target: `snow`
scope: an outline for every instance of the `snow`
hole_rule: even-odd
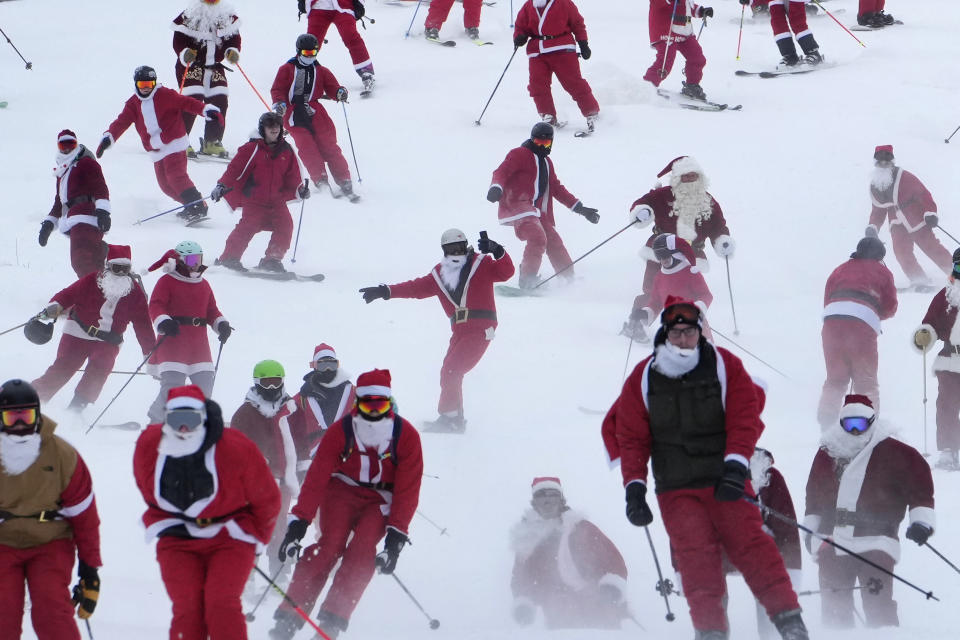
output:
[[[948,230],[957,235],[956,149],[941,142],[956,124],[957,89],[945,63],[955,54],[953,8],[946,0],[888,6],[906,25],[857,35],[864,49],[826,16],[809,21],[825,56],[840,65],[814,74],[771,80],[734,77],[734,69],[766,69],[780,58],[765,21],[744,26],[741,62],[735,60],[740,5],[721,1],[701,38],[708,60],[703,86],[710,100],[745,104],[742,113],[692,113],[671,107],[639,79],[654,57],[647,47],[646,2],[580,2],[594,55],[581,66],[603,109],[597,135],[582,141],[572,136],[583,120],[559,85],[553,93],[568,128],[558,132],[552,156],[565,186],[603,216],[597,227],[558,206],[558,224],[572,256],[580,255],[627,224],[628,205],[652,186],[657,171],[676,155],[693,154],[707,172],[739,248],[730,265],[740,332],[736,342],[785,373],[781,376],[739,350],[750,371],[770,384],[762,445],[773,452],[801,511],[805,479],[820,436],[814,413],[824,373],[818,335],[825,278],[853,249],[869,216],[867,184],[875,144],[893,144],[898,160],[931,188]],[[461,5],[455,5],[440,36],[457,39],[457,48],[441,49],[422,41],[423,6],[408,39],[403,39],[414,8],[371,3],[367,10],[377,21],[363,33],[378,72],[375,96],[367,101],[338,35],[332,31],[320,57],[353,94],[347,109],[361,175],[358,206],[320,194],[307,202],[295,269],[327,274],[324,283],[270,283],[218,272],[208,278],[236,332],[226,346],[214,395],[229,416],[243,399],[254,362],[271,357],[285,364],[289,390],[296,390],[315,344],[328,341],[353,373],[388,366],[403,415],[415,421],[433,417],[449,326],[435,301],[390,301],[364,305],[356,289],[422,275],[439,259],[438,236],[455,225],[474,240],[485,229],[519,261],[522,244],[496,222],[495,207],[484,200],[490,173],[536,120],[521,54],[513,61],[479,128],[473,125],[512,52],[508,2],[484,8],[480,34],[496,45],[476,48],[461,34]],[[388,577],[375,577],[353,616],[347,638],[627,638],[638,634],[630,622],[619,632],[520,630],[510,620],[508,528],[524,512],[533,476],[560,475],[570,504],[585,513],[619,545],[630,567],[629,600],[648,637],[693,635],[684,602],[670,598],[678,620],[668,624],[644,534],[625,522],[619,472],[607,470],[599,436],[599,417],[580,413],[577,405],[605,409],[618,392],[628,345],[617,333],[642,282],[638,250],[647,235],[631,229],[577,265],[578,281],[546,298],[498,299],[500,329],[484,360],[467,378],[465,398],[469,427],[465,436],[424,435],[426,469],[420,510],[448,532],[446,536],[417,516],[397,573],[441,627],[428,633],[427,620]],[[53,198],[52,160],[56,133],[67,126],[91,148],[131,94],[133,68],[149,63],[167,86],[174,86],[170,23],[182,4],[49,0],[0,3],[0,24],[34,67],[29,73],[10,48],[0,43],[0,96],[11,103],[0,115],[0,175],[7,230],[0,238],[0,271],[4,295],[0,329],[20,324],[73,279],[66,238],[56,235],[41,249],[35,236]],[[126,380],[116,375],[80,421],[69,419],[70,385],[45,408],[91,466],[103,522],[103,594],[91,625],[97,638],[166,636],[170,612],[151,545],[143,542],[142,503],[129,468],[136,433],[86,428]],[[185,230],[171,215],[136,227],[132,221],[174,206],[159,190],[137,135],[130,129],[101,160],[113,200],[112,243],[132,244],[135,267],[142,269],[183,238],[198,240],[212,264],[234,222],[224,203],[214,206],[206,228]],[[928,551],[905,540],[898,572],[941,598],[939,604],[897,584],[902,628],[838,633],[820,629],[817,596],[802,598],[814,639],[955,638],[950,607],[960,594],[959,577]],[[921,360],[907,343],[931,296],[907,293],[880,338],[882,411],[916,447],[934,449],[935,378],[927,376],[929,446],[923,435]],[[244,45],[240,64],[263,96],[301,29],[289,3],[237,3]],[[0,376],[33,379],[54,359],[57,340],[38,348],[13,333],[4,337]],[[950,559],[959,560],[956,477],[934,470],[940,519],[932,543]],[[264,108],[240,73],[234,73],[225,146],[235,151]],[[106,414],[104,422],[142,421],[158,386],[148,377],[137,377]],[[706,277],[716,297],[710,316],[719,333],[734,337],[724,266],[708,249],[713,267]],[[741,579],[732,578],[730,614],[734,637],[755,637],[754,605]],[[188,168],[201,191],[208,194],[224,167],[210,162]],[[264,638],[278,600],[271,594],[250,626],[252,638]],[[353,166],[341,106],[328,103],[344,151]],[[141,359],[130,334],[116,368],[130,371]],[[651,528],[664,567],[668,565],[667,540],[658,516]],[[856,1],[832,0],[826,8],[844,7],[843,23],[855,22]],[[244,256],[248,265],[259,258],[267,240],[261,234]],[[805,557],[804,588],[816,589],[816,569]],[[679,90],[681,60],[664,86]],[[648,350],[635,345],[629,357],[634,365]],[[892,258],[886,261],[901,282],[906,281]]]

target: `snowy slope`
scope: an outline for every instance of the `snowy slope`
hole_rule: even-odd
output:
[[[784,378],[744,355],[750,371],[771,383],[762,444],[773,451],[799,505],[818,437],[814,410],[823,376],[819,317],[824,279],[853,249],[869,215],[867,180],[875,144],[894,144],[898,160],[931,187],[947,230],[959,234],[956,148],[940,142],[956,125],[957,90],[946,63],[955,53],[952,2],[937,0],[888,6],[906,25],[876,33],[859,33],[864,49],[827,18],[810,20],[823,54],[841,65],[815,74],[772,80],[734,77],[734,69],[771,67],[779,57],[766,23],[745,26],[741,63],[735,60],[739,3],[721,0],[701,40],[709,62],[703,84],[710,99],[745,104],[740,113],[701,114],[671,108],[639,79],[654,57],[647,47],[646,2],[581,2],[595,56],[581,66],[603,109],[598,135],[582,141],[572,138],[582,119],[570,99],[555,86],[560,115],[572,125],[557,135],[552,156],[565,186],[603,216],[597,227],[559,206],[557,220],[571,254],[578,256],[625,225],[628,205],[652,186],[657,172],[674,156],[693,153],[705,168],[739,245],[731,266],[741,344],[788,375]],[[435,301],[393,301],[364,305],[357,288],[422,275],[439,258],[438,235],[449,226],[461,226],[472,239],[484,228],[519,261],[521,243],[496,224],[495,208],[483,199],[491,172],[508,150],[525,139],[537,115],[526,92],[526,64],[518,53],[479,128],[473,125],[512,51],[508,2],[484,8],[481,34],[497,44],[475,48],[460,32],[462,9],[456,4],[441,34],[459,45],[445,50],[422,41],[422,7],[409,39],[402,38],[414,9],[369,2],[368,11],[377,21],[363,32],[377,69],[376,97],[346,105],[363,181],[359,206],[317,195],[307,203],[296,269],[327,274],[324,284],[252,282],[226,272],[208,276],[221,307],[237,330],[225,348],[215,395],[229,416],[242,400],[254,361],[280,359],[295,390],[316,342],[332,343],[351,372],[390,367],[403,414],[414,421],[434,416],[439,366],[449,326]],[[556,638],[634,637],[632,625],[607,634],[518,630],[510,619],[508,526],[522,514],[533,475],[560,475],[572,505],[584,511],[617,542],[628,561],[632,607],[650,637],[693,635],[684,603],[673,600],[678,620],[668,624],[653,588],[656,578],[643,534],[625,522],[619,472],[607,470],[599,439],[599,418],[581,414],[577,405],[605,408],[618,392],[628,344],[616,334],[642,281],[637,250],[647,236],[631,229],[576,267],[581,280],[545,299],[499,299],[500,334],[466,384],[467,435],[424,435],[426,466],[421,511],[449,529],[445,537],[419,516],[397,571],[442,628],[435,632],[391,580],[375,577],[351,623],[349,638]],[[26,1],[0,3],[0,24],[35,68],[27,73],[12,50],[0,43],[0,99],[11,102],[0,114],[0,190],[6,232],[0,236],[0,274],[4,296],[0,329],[21,323],[72,279],[66,238],[54,237],[45,249],[36,245],[36,231],[53,198],[52,160],[56,132],[67,126],[92,147],[132,91],[131,72],[139,64],[154,65],[166,86],[174,86],[170,23],[181,3]],[[142,505],[129,468],[135,433],[84,429],[125,381],[117,375],[82,420],[71,424],[64,409],[71,396],[69,386],[46,409],[91,465],[104,525],[103,598],[92,623],[98,638],[165,638],[170,606],[139,522]],[[197,239],[212,264],[234,222],[224,205],[213,206],[207,229],[186,230],[169,217],[134,227],[133,220],[174,206],[157,188],[150,163],[132,129],[102,159],[115,213],[109,241],[134,245],[134,263],[142,269],[181,239]],[[921,361],[907,345],[930,297],[908,294],[880,340],[883,413],[904,428],[904,439],[922,448]],[[951,606],[960,596],[959,577],[930,553],[906,542],[898,571],[943,598],[936,604],[898,584],[902,629],[843,633],[848,639],[953,638]],[[240,64],[263,96],[306,23],[295,21],[295,2],[236,2],[244,43]],[[33,379],[53,360],[56,341],[37,348],[14,333],[4,337],[0,376]],[[935,471],[940,525],[932,543],[953,559],[960,558],[957,476]],[[264,107],[238,72],[230,77],[232,94],[225,145],[233,150],[244,141]],[[104,419],[109,422],[143,419],[157,383],[145,377],[133,381]],[[724,266],[714,258],[708,280],[717,298],[710,315],[719,332],[734,337]],[[731,618],[735,637],[755,637],[753,605],[741,580],[732,579]],[[320,56],[355,96],[361,86],[336,32]],[[192,164],[189,172],[207,194],[224,167]],[[275,600],[272,595],[251,626],[251,637],[265,637]],[[842,637],[819,629],[816,597],[803,599],[815,638]],[[137,366],[140,352],[128,343],[117,362],[120,370]],[[857,2],[833,0],[826,7],[846,9],[841,21],[853,23]],[[329,105],[350,163],[342,108]],[[650,529],[666,564],[666,535],[658,521]],[[936,384],[928,380],[931,448]],[[267,240],[258,237],[244,259],[256,261]],[[806,587],[816,588],[816,568],[806,564]],[[664,86],[679,90],[681,62]]]

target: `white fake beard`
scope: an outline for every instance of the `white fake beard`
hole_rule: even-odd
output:
[[[352,420],[358,440],[366,447],[375,448],[379,450],[381,446],[388,442],[392,436],[393,426],[393,419],[389,416],[374,421],[365,419],[362,415],[358,414]]]
[[[949,283],[948,284],[945,289],[945,295],[948,305],[947,309],[948,311],[952,308],[956,308],[960,307],[960,282],[955,280]]]
[[[460,274],[461,270],[466,263],[466,256],[444,256],[441,262],[440,269],[440,274],[441,280],[446,288],[452,291],[456,289],[459,283]]]
[[[164,424],[162,428],[163,433],[159,447],[159,453],[162,455],[167,455],[171,457],[181,457],[194,454],[198,451],[203,443],[206,433],[206,429],[205,425],[201,425],[192,431],[180,432],[173,429],[170,425]]]
[[[199,0],[183,11],[184,21],[189,27],[200,33],[207,33],[216,34],[218,43],[224,37],[228,37],[238,29],[236,23],[231,24],[230,19],[234,12],[233,7],[223,1],[212,5]]]
[[[80,144],[69,153],[65,154],[58,152],[55,157],[53,172],[56,177],[62,177],[80,150]]]
[[[19,475],[29,468],[38,458],[41,442],[41,436],[37,433],[25,435],[16,435],[3,432],[0,436],[0,463],[8,475]]]
[[[853,435],[845,431],[840,425],[830,426],[821,436],[821,445],[832,458],[850,460],[858,454],[871,440],[875,432],[875,425],[860,435]]]
[[[871,174],[871,185],[879,191],[884,191],[892,185],[894,180],[894,166],[888,167],[875,167]]]
[[[698,365],[700,353],[699,346],[692,349],[683,349],[667,342],[656,347],[654,360],[652,366],[660,373],[671,378],[678,378],[690,372]]]
[[[697,181],[690,183],[681,182],[679,179],[671,181],[671,189],[674,196],[674,200],[670,214],[676,217],[682,222],[692,227],[701,222],[709,219],[711,215],[711,199],[707,192],[704,178],[701,176]]]
[[[521,520],[512,527],[510,533],[510,545],[512,550],[522,557],[526,558],[545,540],[556,531],[560,530],[563,524],[561,518],[544,519],[534,509],[528,509]]]
[[[121,276],[108,271],[104,271],[98,277],[98,285],[106,298],[110,300],[117,300],[129,294],[132,289],[133,282],[132,278],[126,275]]]

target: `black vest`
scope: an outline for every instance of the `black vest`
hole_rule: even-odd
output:
[[[690,372],[679,378],[670,378],[658,372],[651,366],[649,371],[647,403],[652,441],[652,469],[657,493],[683,488],[700,488],[713,486],[723,473],[726,439],[725,416],[716,365],[717,352],[708,344],[701,340],[699,364]]]

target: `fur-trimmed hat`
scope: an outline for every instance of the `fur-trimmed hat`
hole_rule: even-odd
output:
[[[665,302],[663,310],[661,314],[661,322],[663,329],[668,330],[675,325],[680,324],[694,324],[702,329],[703,325],[703,315],[701,309],[692,301],[678,296],[668,295]],[[678,306],[685,306],[690,308],[695,315],[687,314],[676,314],[672,312],[673,308]],[[689,320],[694,320],[696,322],[690,323]]]
[[[691,156],[680,156],[670,161],[656,176],[661,179],[669,173],[673,173],[678,175],[682,175],[686,173],[696,173],[702,176],[703,171],[698,162]]]
[[[884,153],[889,153],[892,157],[894,154],[893,145],[879,145],[875,147],[874,158],[876,160],[878,155]]]
[[[844,403],[839,415],[840,419],[852,417],[863,417],[869,419],[875,418],[876,414],[872,402],[867,396],[859,394],[845,395]]]
[[[162,257],[154,263],[148,267],[148,271],[154,271],[166,266],[168,271],[173,271],[176,266],[176,262],[179,258],[179,254],[173,249],[171,249],[166,251]]]
[[[335,350],[329,345],[325,343],[321,343],[315,347],[314,354],[313,353],[312,363],[316,363],[319,359],[326,358],[338,359]]]
[[[124,265],[131,265],[131,250],[130,246],[124,245],[108,245],[108,250],[106,262],[109,263]]]
[[[540,491],[553,489],[563,494],[562,486],[559,478],[555,477],[535,477],[531,484],[531,496],[535,495]]]
[[[391,380],[391,376],[389,370],[374,369],[374,370],[360,374],[357,380],[356,395],[358,398],[368,396],[377,396],[392,397]]]
[[[68,141],[77,141],[76,135],[73,131],[68,129],[64,129],[58,133],[57,143]]]
[[[168,393],[167,400],[165,406],[167,410],[187,408],[190,409],[205,409],[205,398],[203,392],[199,386],[195,385],[184,385],[186,386],[174,387]]]

